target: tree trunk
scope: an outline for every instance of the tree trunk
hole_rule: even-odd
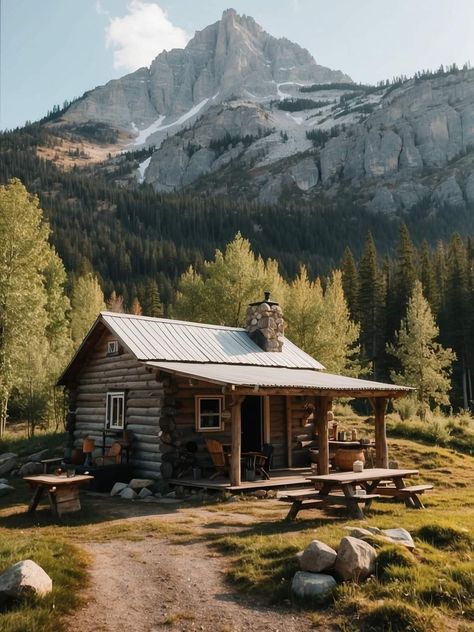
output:
[[[7,414],[9,395],[10,394],[6,393],[0,398],[0,438],[5,435],[6,428]]]

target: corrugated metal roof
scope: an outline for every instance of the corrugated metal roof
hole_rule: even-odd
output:
[[[102,312],[100,318],[106,325],[139,360],[148,360],[236,365],[299,368],[317,370],[324,369],[322,365],[287,339],[283,340],[283,350],[279,352],[265,352],[250,338],[245,329],[187,322],[167,319],[152,318],[107,312]]]
[[[257,387],[292,388],[339,391],[347,393],[353,393],[366,391],[400,393],[414,390],[407,387],[341,376],[313,370],[255,366],[208,364],[148,361],[146,365],[188,377],[223,385],[233,385],[253,388]]]

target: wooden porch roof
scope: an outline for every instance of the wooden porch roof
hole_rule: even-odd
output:
[[[262,395],[268,389],[285,392],[304,391],[308,394],[322,395],[339,397],[343,396],[356,397],[398,397],[407,394],[412,388],[331,374],[321,371],[280,367],[272,367],[214,364],[204,364],[185,362],[167,362],[147,361],[146,365],[157,369],[193,379],[229,387],[240,390],[245,389],[251,389],[255,391],[262,389]]]

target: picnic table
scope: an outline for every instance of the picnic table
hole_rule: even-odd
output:
[[[342,472],[323,475],[308,476],[307,480],[314,484],[314,489],[309,489],[290,491],[279,500],[293,503],[287,516],[288,520],[294,519],[300,510],[310,508],[327,505],[339,505],[346,506],[351,514],[359,519],[364,517],[360,504],[363,504],[368,509],[373,501],[383,496],[389,496],[403,499],[408,507],[424,508],[419,496],[433,487],[432,485],[423,485],[407,486],[404,479],[418,474],[418,470],[408,470],[381,468],[374,468],[358,472]]]
[[[45,492],[47,492],[51,509],[54,515],[60,517],[64,514],[73,512],[80,511],[81,507],[79,495],[79,490],[80,486],[91,481],[95,477],[88,475],[80,475],[68,476],[62,473],[60,476],[44,474],[42,475],[23,477],[34,491],[33,496],[28,507],[27,513],[34,512]]]

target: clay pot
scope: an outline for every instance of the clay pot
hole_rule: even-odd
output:
[[[354,461],[361,461],[365,464],[365,456],[363,450],[358,448],[350,449],[341,448],[336,451],[335,458],[335,463],[338,468],[342,471],[352,471]]]

